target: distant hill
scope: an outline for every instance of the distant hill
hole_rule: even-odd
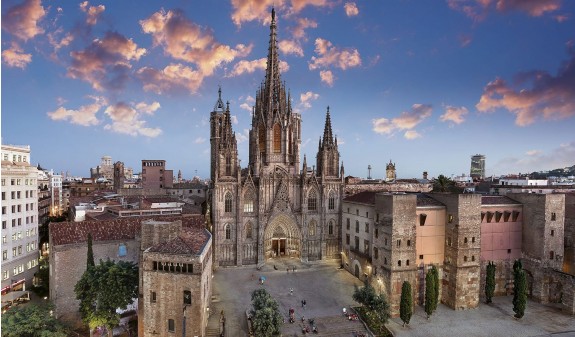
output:
[[[551,176],[556,177],[560,177],[575,176],[575,165],[572,165],[574,166],[563,168],[555,169],[548,171],[544,172],[540,171],[541,172],[534,172],[529,175],[530,178],[535,179],[545,179]]]

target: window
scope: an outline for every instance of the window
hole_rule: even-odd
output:
[[[409,266],[410,262],[409,260],[406,260],[406,266]]]
[[[468,242],[468,240],[466,236],[464,239],[464,244],[467,244]]]
[[[244,212],[248,212],[249,213],[253,212],[254,203],[253,200],[246,200],[244,203]]]
[[[355,237],[355,250],[358,251],[359,251],[359,239],[356,235]]]
[[[350,219],[348,218],[346,218],[346,228],[349,232],[350,228]]]
[[[447,240],[447,244],[448,246],[452,246],[452,242],[451,237],[448,237]]]
[[[453,221],[453,215],[449,214],[448,217],[448,223],[452,223]]]
[[[379,222],[379,213],[376,213],[376,222]]]
[[[471,261],[475,261],[475,257],[474,254],[471,258]]]
[[[18,248],[14,247],[12,249],[12,257],[18,256],[17,255],[17,249]]]
[[[2,206],[2,214],[6,214],[6,206]]]
[[[168,319],[168,332],[175,332],[175,323],[173,319]]]
[[[398,266],[401,267],[401,260],[398,260]]]
[[[385,238],[384,241],[384,245],[387,246],[388,242],[387,238]]]
[[[419,259],[423,259],[424,257],[424,255],[419,255]]]
[[[359,233],[359,222],[360,221],[356,220],[356,225],[355,232],[358,233]]]
[[[246,239],[252,239],[252,234],[253,230],[252,225],[251,223],[247,223],[246,226],[245,232]]]
[[[464,256],[464,262],[467,262],[468,258],[467,256]]]
[[[8,256],[7,250],[4,250],[3,253],[2,258],[3,260],[7,260]]]
[[[409,240],[407,240],[407,246],[411,246],[411,241]]]
[[[554,255],[554,251],[550,251],[549,254],[549,259],[552,260],[553,260],[555,256]]]
[[[472,237],[472,243],[475,243],[475,237]]]
[[[399,247],[401,246],[401,240],[397,240],[397,244],[396,242],[398,248]]]
[[[387,265],[387,259],[388,258],[384,257],[384,265]]]
[[[9,278],[9,274],[7,270],[4,270],[3,273],[3,280],[5,280]]]
[[[553,236],[554,236],[554,231],[552,228],[550,235]],[[4,229],[4,224],[3,227]]]
[[[369,212],[366,211],[366,218],[370,217],[369,216]]]
[[[346,234],[346,245],[349,245],[350,243],[350,235],[348,234]]]
[[[334,230],[333,222],[330,221],[329,225],[328,226],[328,233],[329,235],[333,235],[333,228]]]
[[[274,140],[273,147],[274,153],[280,153],[281,151],[281,127],[279,124],[275,124],[273,128],[273,142]]]
[[[231,238],[231,226],[232,225],[229,224],[225,225],[225,238],[226,240],[230,240]]]
[[[118,250],[118,256],[121,257],[126,256],[127,254],[127,250],[126,245],[122,243],[122,244],[119,245]]]
[[[554,221],[556,220],[556,214],[557,213],[553,212],[551,214],[551,220]]]
[[[229,191],[225,196],[225,210],[223,211],[230,213],[228,212],[232,212],[232,195]]]
[[[6,225],[7,227],[6,222],[4,219],[2,222],[2,229],[6,229]]]
[[[316,192],[313,190],[309,192],[308,199],[308,210],[313,211],[317,210],[317,199]]]
[[[368,233],[369,233],[369,223],[365,223],[365,232]]]
[[[378,228],[375,228],[374,233],[376,240],[378,237]]]
[[[510,254],[511,253],[511,249],[507,249],[507,253]]]
[[[359,209],[356,209],[356,215],[360,216],[359,215]]]
[[[420,226],[424,226],[425,224],[426,219],[427,215],[423,213],[419,215],[419,220]]]
[[[334,198],[333,194],[330,194],[328,201],[328,209],[330,210],[334,210],[335,208],[335,196]]]
[[[368,240],[364,240],[364,249],[363,251],[365,254],[369,254],[369,242]]]
[[[313,220],[309,223],[308,227],[309,226],[308,230],[309,236],[314,236],[315,234],[315,226],[316,226],[314,221]]]
[[[374,247],[374,259],[378,259],[378,254],[379,256],[378,252],[378,248],[376,247]]]
[[[186,305],[191,305],[192,303],[192,296],[191,291],[187,290],[184,290],[183,295],[183,304]]]
[[[6,200],[6,193],[4,192],[1,193],[1,198],[2,200]]]

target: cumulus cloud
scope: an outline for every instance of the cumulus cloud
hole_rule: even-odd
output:
[[[227,77],[233,77],[241,75],[245,73],[252,73],[258,70],[265,70],[267,65],[267,58],[260,58],[260,59],[248,61],[249,60],[242,60],[235,64],[230,74],[227,75]],[[289,67],[288,63],[284,61],[280,61],[279,68],[280,68],[280,72],[284,73],[288,71]]]
[[[328,6],[329,4],[328,0],[291,0],[291,5],[290,12],[298,13],[304,8],[308,6],[323,7]]]
[[[253,103],[255,103],[255,99],[251,96],[248,96],[245,100],[240,106],[240,108],[250,112],[251,114],[252,110]]]
[[[40,34],[44,33],[44,29],[38,26],[39,21],[46,15],[46,11],[42,6],[40,0],[26,0],[22,3],[14,6],[8,9],[2,17],[2,28],[22,40],[26,41]]]
[[[444,122],[451,122],[456,124],[460,124],[464,122],[465,120],[464,116],[469,113],[467,108],[462,106],[463,107],[446,106],[445,109],[445,113],[440,116],[440,120]]]
[[[106,104],[106,100],[101,97],[91,97],[94,101],[94,103],[87,105],[82,106],[76,110],[71,109],[67,109],[61,106],[57,110],[47,113],[48,117],[53,120],[58,121],[69,121],[70,123],[85,126],[98,125],[100,122],[96,115],[102,107]]]
[[[141,135],[147,137],[154,138],[160,135],[163,131],[159,128],[152,128],[146,127],[146,121],[141,119],[143,113],[150,115],[154,113],[155,109],[159,108],[159,104],[155,102],[149,105],[145,103],[139,103],[134,106],[124,102],[119,102],[106,108],[105,113],[112,120],[112,124],[107,124],[103,127],[107,130],[110,130],[117,133],[126,134],[133,136]],[[139,106],[142,110],[138,110]]]
[[[232,124],[236,124],[236,126],[239,122],[238,119],[236,115],[231,115],[231,118],[230,116]]]
[[[448,4],[450,8],[462,12],[474,20],[483,20],[490,11],[505,12],[516,11],[520,11],[534,17],[541,16],[548,12],[552,12],[558,10],[561,6],[561,0],[447,0]]]
[[[269,24],[271,21],[270,8],[273,7],[278,11],[284,12],[288,16],[301,12],[304,8],[308,6],[323,7],[330,6],[330,2],[327,0],[232,0],[232,14],[231,16],[232,20],[236,26],[241,26],[242,22],[258,21],[264,24]]]
[[[84,50],[71,52],[72,64],[68,69],[67,76],[76,79],[81,79],[91,84],[94,89],[101,91],[105,89],[117,90],[122,88],[128,78],[128,72],[131,67],[130,61],[136,61],[147,52],[145,48],[138,48],[137,44],[118,33],[114,32],[107,32],[103,39],[96,39]]]
[[[97,22],[101,14],[105,11],[105,7],[104,5],[92,6],[88,6],[88,1],[85,1],[80,4],[80,9],[87,14],[86,23],[89,25],[95,25]]]
[[[6,49],[1,53],[2,57],[2,62],[6,64],[8,67],[12,67],[24,69],[32,60],[32,55],[24,53],[22,48],[16,43],[12,41],[10,49]]]
[[[413,129],[424,120],[432,114],[432,109],[431,105],[423,104],[414,104],[410,111],[403,111],[400,116],[392,119],[382,118],[372,119],[373,129],[376,133],[391,135],[398,131],[406,131],[404,135],[405,139],[413,139],[421,137],[419,133]]]
[[[286,55],[293,54],[300,56],[304,56],[303,50],[301,46],[297,41],[287,40],[283,40],[279,42],[278,47],[281,52]]]
[[[355,16],[356,16],[359,14],[359,10],[355,2],[347,2],[346,4],[345,2],[344,8],[345,12],[348,17]]]
[[[245,57],[251,52],[252,46],[247,46],[240,43],[233,48],[215,41],[211,31],[205,29],[187,19],[180,10],[171,10],[167,12],[163,10],[155,13],[147,19],[139,21],[144,32],[152,35],[154,46],[162,46],[165,53],[174,59],[191,63],[195,65],[202,76],[211,76],[215,69],[226,63],[233,61],[236,57]]]
[[[308,109],[311,108],[311,102],[316,100],[319,98],[319,94],[310,91],[300,94],[300,107],[304,109]]]
[[[313,70],[321,68],[326,68],[333,66],[345,70],[348,68],[355,67],[361,65],[361,58],[357,49],[341,49],[336,47],[329,41],[318,37],[315,41],[315,51],[318,56],[313,56],[309,65],[309,69]]]
[[[521,154],[503,158],[497,161],[493,166],[493,170],[495,174],[507,174],[511,172],[522,173],[547,170],[566,167],[573,165],[573,158],[575,158],[575,142],[568,142],[570,143],[559,144],[557,147],[547,151],[537,150],[530,150],[521,155]]]
[[[294,39],[302,39],[307,40],[305,30],[308,28],[317,28],[318,25],[316,21],[306,18],[299,18],[298,17],[296,26],[292,29],[292,35]]]
[[[61,36],[63,33],[63,29],[59,28],[47,34],[49,44],[54,48],[54,53],[57,53],[59,49],[60,49],[69,45],[74,40],[74,36],[72,33],[68,32],[62,37]]]
[[[181,64],[171,64],[160,70],[149,67],[143,67],[136,72],[136,76],[142,81],[144,90],[154,92],[158,94],[162,94],[174,91],[185,90],[191,93],[196,93],[198,89],[201,85],[204,79],[204,74],[191,68]]]
[[[522,126],[531,124],[540,118],[547,120],[558,120],[575,116],[575,53],[573,53],[570,60],[560,68],[556,76],[552,75],[545,71],[534,71],[518,74],[515,86],[498,77],[487,85],[476,107],[479,112],[491,112],[497,109],[505,109],[516,115],[515,124]]]
[[[238,144],[245,142],[249,140],[249,129],[243,129],[242,132],[239,132],[235,133],[236,139]]]
[[[333,86],[335,78],[331,70],[321,70],[320,73],[320,77],[322,82],[326,83],[329,87]]]

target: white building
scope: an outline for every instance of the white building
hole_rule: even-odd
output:
[[[2,259],[1,263],[2,277],[1,283],[2,289],[2,307],[8,301],[23,295],[26,287],[31,286],[34,275],[38,268],[38,210],[37,187],[38,171],[36,167],[30,165],[30,146],[1,145],[1,164],[2,226],[1,234],[2,238]]]
[[[544,179],[540,179],[518,178],[501,178],[499,184],[502,185],[524,186],[547,186],[548,184],[548,180]]]

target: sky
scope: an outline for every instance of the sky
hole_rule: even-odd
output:
[[[98,165],[105,154],[140,172],[142,159],[163,159],[175,175],[180,169],[185,180],[197,176],[209,179],[210,161],[209,119],[221,85],[223,101],[229,101],[242,166],[248,163],[248,135],[255,92],[264,79],[272,5],[276,11],[282,77],[291,93],[293,107],[302,117],[301,157],[306,154],[310,167],[315,159],[328,105],[346,175],[367,177],[370,164],[372,178],[385,178],[386,162],[395,162],[398,178],[420,178],[425,170],[431,176],[469,174],[471,155],[486,155],[486,175],[513,174],[552,169],[575,165],[575,1],[547,0],[444,0],[336,1],[322,0],[108,1],[2,0],[1,135],[3,144],[31,145],[31,163],[59,172],[87,177],[90,168]]]

